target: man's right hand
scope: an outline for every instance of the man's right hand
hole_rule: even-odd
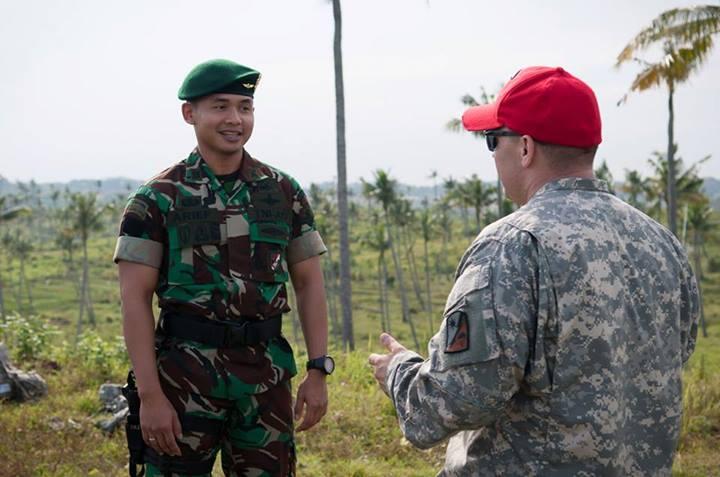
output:
[[[161,390],[155,393],[141,396],[140,417],[140,423],[143,438],[147,445],[152,448],[161,455],[166,454],[174,456],[180,456],[181,452],[177,444],[176,439],[182,437],[182,429],[176,412],[172,405]]]

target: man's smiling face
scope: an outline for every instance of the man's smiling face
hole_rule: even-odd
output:
[[[221,93],[208,95],[183,105],[183,114],[186,121],[194,126],[199,147],[201,151],[205,150],[221,156],[230,156],[242,152],[244,146],[251,137],[254,125],[254,113],[253,98],[241,95]]]

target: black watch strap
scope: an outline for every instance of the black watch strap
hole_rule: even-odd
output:
[[[307,361],[306,366],[306,370],[317,369],[323,372],[324,374],[329,375],[333,373],[335,366],[333,358],[327,355],[324,355],[317,358],[312,359]]]

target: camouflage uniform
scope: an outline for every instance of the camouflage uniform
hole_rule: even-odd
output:
[[[145,264],[160,269],[156,291],[162,311],[179,312],[224,321],[254,318],[260,320],[289,311],[287,295],[288,265],[325,252],[325,247],[315,227],[313,215],[304,193],[295,180],[244,153],[237,179],[225,188],[196,150],[184,160],[150,180],[132,195],[125,209],[114,259]],[[183,458],[214,459],[218,449],[222,448],[222,462],[226,475],[261,476],[294,475],[294,453],[290,379],[297,371],[291,347],[282,335],[257,345],[232,348],[218,348],[172,337],[163,337],[159,327],[157,335],[159,376],[164,392],[180,415],[224,421],[220,436],[184,431],[179,443]],[[149,464],[148,476],[157,475],[158,469]]]
[[[697,284],[680,243],[662,226],[609,193],[605,183],[590,179],[568,178],[547,183],[524,207],[484,229],[461,260],[440,331],[430,340],[428,360],[408,350],[396,356],[389,365],[386,386],[395,406],[404,436],[418,447],[429,448],[450,437],[443,476],[518,475],[566,476],[625,475],[669,475],[680,429],[681,407],[681,369],[695,347],[699,303]]]

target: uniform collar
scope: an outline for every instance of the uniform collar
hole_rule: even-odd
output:
[[[210,183],[210,177],[214,175],[196,147],[185,160],[186,171],[185,172],[185,183]],[[240,168],[240,179],[248,183],[257,181],[270,177],[266,172],[266,167],[261,163],[252,157],[247,151],[243,151],[243,157]]]
[[[532,197],[533,199],[541,195],[552,191],[565,190],[580,190],[610,193],[609,185],[603,180],[593,178],[567,177],[565,178],[557,179],[549,182],[542,186]]]
[[[244,151],[243,159],[241,163],[240,172],[240,178],[247,183],[255,182],[270,177],[267,173],[267,166],[256,160],[248,153]]]

